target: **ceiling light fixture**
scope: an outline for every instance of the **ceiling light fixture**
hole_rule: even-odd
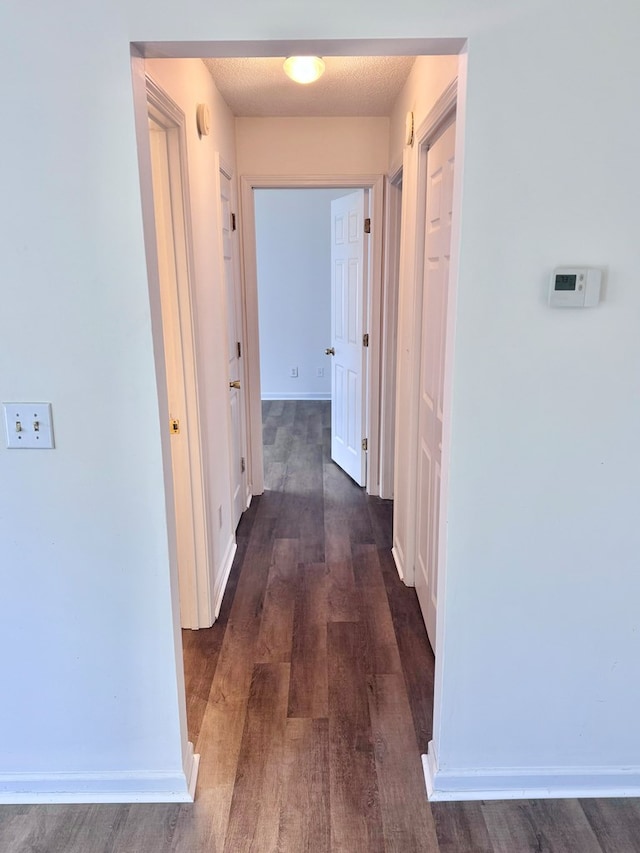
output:
[[[291,56],[286,59],[283,65],[283,68],[288,77],[294,81],[303,84],[308,84],[317,80],[325,72],[325,63],[320,57],[314,56]]]

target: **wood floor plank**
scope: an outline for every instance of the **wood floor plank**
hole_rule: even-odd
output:
[[[184,804],[179,807],[175,829],[171,842],[170,849],[171,853],[220,853],[222,849],[216,842],[216,816],[219,807],[218,792],[214,790],[201,790],[194,804]]]
[[[66,853],[109,853],[117,853],[121,848],[120,839],[122,831],[127,824],[132,806],[126,804],[110,805],[92,805],[80,807],[74,807],[82,809],[80,820],[74,820],[74,812],[67,813],[67,818],[71,824],[71,829],[64,847],[59,848]],[[54,842],[50,842],[50,848],[49,853],[56,853]],[[172,836],[169,832],[167,840]]]
[[[433,698],[435,667],[435,659],[427,637],[415,589],[406,587],[398,576],[389,550],[379,549],[378,554],[386,589],[409,699],[419,750],[425,754],[433,732]]]
[[[392,524],[393,518],[393,501],[381,499],[376,497],[368,497],[367,506],[374,540],[378,547],[391,549],[393,542]]]
[[[422,767],[413,728],[411,714],[402,674],[370,676],[368,682],[369,689],[368,693],[372,732],[375,746],[375,760],[386,853],[418,853],[430,851],[436,853],[439,849],[435,826],[427,800]],[[406,797],[407,789],[414,791],[414,796]]]
[[[323,433],[324,419],[322,409],[315,405],[311,410],[308,417],[307,425],[306,442],[310,444],[315,444],[322,447],[323,443]]]
[[[300,560],[304,563],[320,563],[325,561],[325,541],[322,497],[313,499],[307,500],[301,510],[299,520]]]
[[[275,461],[265,458],[264,463],[264,486],[266,491],[278,491],[283,488],[286,475],[286,462]]]
[[[640,801],[635,798],[613,798],[611,799],[582,799],[580,803],[592,829],[596,835],[604,853],[640,853]]]
[[[324,560],[328,564],[346,561],[351,559],[351,541],[348,521],[344,513],[339,510],[327,509],[325,500],[324,525]]]
[[[227,623],[207,706],[195,748],[201,756],[197,791],[206,790],[211,792],[211,802],[215,807],[212,814],[212,836],[217,849],[222,850],[227,830],[255,659],[259,628],[262,616],[273,547],[274,518],[268,514],[269,504],[261,499],[257,504],[256,513]]]
[[[318,547],[321,559],[324,555],[323,540],[324,533],[322,511],[321,447],[298,444],[295,461],[288,461],[284,482],[282,487],[283,497],[275,534],[279,538],[301,538],[301,529],[305,529],[304,549],[316,547],[310,559],[318,561]]]
[[[284,749],[287,700],[289,684],[289,664],[257,664],[254,669],[230,814],[224,849],[225,853],[270,853],[277,849],[283,786],[282,756]]]
[[[283,786],[279,823],[277,853],[330,853],[330,813],[328,739],[328,719],[304,719],[298,718],[286,720],[284,755],[283,760]]]
[[[366,629],[366,653],[364,661],[365,671],[369,674],[402,673],[402,665],[395,630],[379,562],[377,546],[373,545],[356,544],[354,548],[353,571],[360,603],[361,617]]]
[[[306,458],[310,465],[306,473],[304,500],[300,504],[298,535],[300,540],[300,561],[306,563],[317,563],[325,561],[324,493],[323,488],[322,457],[322,447],[318,444],[309,446],[311,451]]]
[[[431,810],[435,823],[440,853],[459,853],[459,851],[474,851],[474,853],[495,853],[494,848],[489,836],[482,811],[481,804],[477,802],[461,802],[451,803],[431,803]]]
[[[271,462],[285,462],[289,459],[293,445],[293,437],[288,427],[283,424],[279,424],[275,429],[275,435],[272,444],[264,447],[264,456]]]
[[[119,826],[117,832],[113,834],[111,842],[112,846],[109,853],[139,853],[140,849],[154,850],[158,853],[169,853],[173,842],[180,805],[173,803],[168,804],[132,804],[129,808],[126,818]]]
[[[375,541],[371,519],[369,512],[367,511],[368,497],[363,489],[359,489],[357,494],[354,494],[347,511],[347,517],[349,525],[351,544],[375,544]]]
[[[198,740],[195,745],[195,751],[201,755],[197,785],[197,791],[218,789],[223,797],[229,794],[229,804],[235,778],[246,714],[246,700],[236,699],[227,700],[222,697],[216,701],[212,701],[204,717]]]
[[[259,517],[264,529],[268,529],[267,525],[271,526],[272,535],[275,536],[275,529],[278,517],[281,511],[284,500],[284,495],[280,486],[277,490],[269,490],[258,496],[259,504]],[[253,533],[250,542],[255,538]],[[245,557],[243,565],[247,562]],[[284,466],[286,471],[286,463]]]
[[[319,718],[328,716],[327,624],[327,568],[323,563],[300,566],[295,607],[288,712],[288,717],[306,717]]]
[[[272,560],[274,519],[258,516],[255,520],[251,538],[246,551],[244,568],[239,579],[233,604],[228,620],[210,695],[210,703],[221,701],[245,701],[248,693],[255,657],[255,650],[264,604],[267,582]]]
[[[277,539],[274,544],[268,577],[263,610],[254,661],[263,663],[290,662],[293,636],[294,610],[296,595],[299,543],[298,539]]]
[[[331,456],[331,430],[330,425],[323,425],[323,453],[325,460],[329,460]]]
[[[264,423],[263,430],[263,445],[266,447],[270,446],[274,444],[277,432],[277,426],[275,422]]]
[[[256,498],[249,509],[243,515],[237,530],[237,549],[218,617],[212,628],[196,630],[182,630],[182,636],[189,739],[195,744],[198,739],[201,725],[206,710],[224,636],[234,600],[241,568],[243,564],[261,498]]]
[[[324,516],[325,542],[325,559],[327,563],[337,562],[350,559],[352,542],[349,517],[350,501],[360,497],[360,490],[350,478],[333,462],[326,462],[323,466]]]
[[[361,664],[364,641],[364,628],[360,623],[340,622],[329,622],[328,627],[330,798],[331,802],[331,850],[353,853],[382,853],[385,849],[367,693],[367,682]]]
[[[185,679],[185,688],[187,700],[187,716],[189,736],[192,743],[197,740],[207,706],[225,629],[217,623],[212,628],[196,631],[182,630]]]
[[[535,851],[541,853],[604,853],[578,801],[574,800],[524,800],[503,802],[497,801],[482,803],[482,811],[489,836],[496,853],[519,853],[523,851]]]
[[[5,853],[80,853],[113,853],[117,848],[117,838],[128,818],[130,805],[50,805],[19,807],[20,814],[15,807],[0,807],[0,849]],[[4,815],[14,812],[11,819],[7,821]]]
[[[351,557],[348,558],[340,561],[332,561],[327,564],[327,582],[328,620],[332,622],[356,622],[361,620],[361,599],[356,587]]]

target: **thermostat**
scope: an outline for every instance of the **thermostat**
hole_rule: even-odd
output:
[[[549,305],[553,307],[592,307],[599,304],[602,273],[598,268],[585,268],[567,267],[565,268],[556,268],[551,277],[549,292]]]

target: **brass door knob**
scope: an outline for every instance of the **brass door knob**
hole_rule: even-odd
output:
[[[325,349],[325,354],[335,356],[335,349],[334,347],[330,347]]]
[[[239,389],[241,388],[241,384],[239,380],[233,380],[235,381],[230,381],[229,384],[230,389]]]

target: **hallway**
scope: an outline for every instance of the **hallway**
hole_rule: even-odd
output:
[[[183,632],[189,735],[202,757],[195,805],[125,805],[9,806],[0,808],[0,853],[313,853],[603,853],[640,852],[640,807],[637,800],[558,800],[450,803],[427,803],[420,760],[430,738],[434,662],[414,593],[400,582],[390,555],[391,503],[368,497],[329,460],[329,403],[320,402],[264,403],[265,471],[268,489],[243,516],[238,532],[238,551],[218,622],[209,630]]]
[[[198,790],[216,791],[216,849],[230,851],[419,850],[434,834],[425,798],[419,754],[430,738],[433,659],[414,594],[400,582],[390,557],[391,503],[369,498],[329,459],[329,402],[275,402],[263,403],[266,490],[245,515],[238,530],[239,554],[219,622],[211,632],[186,632],[185,647],[190,735],[202,755]]]

